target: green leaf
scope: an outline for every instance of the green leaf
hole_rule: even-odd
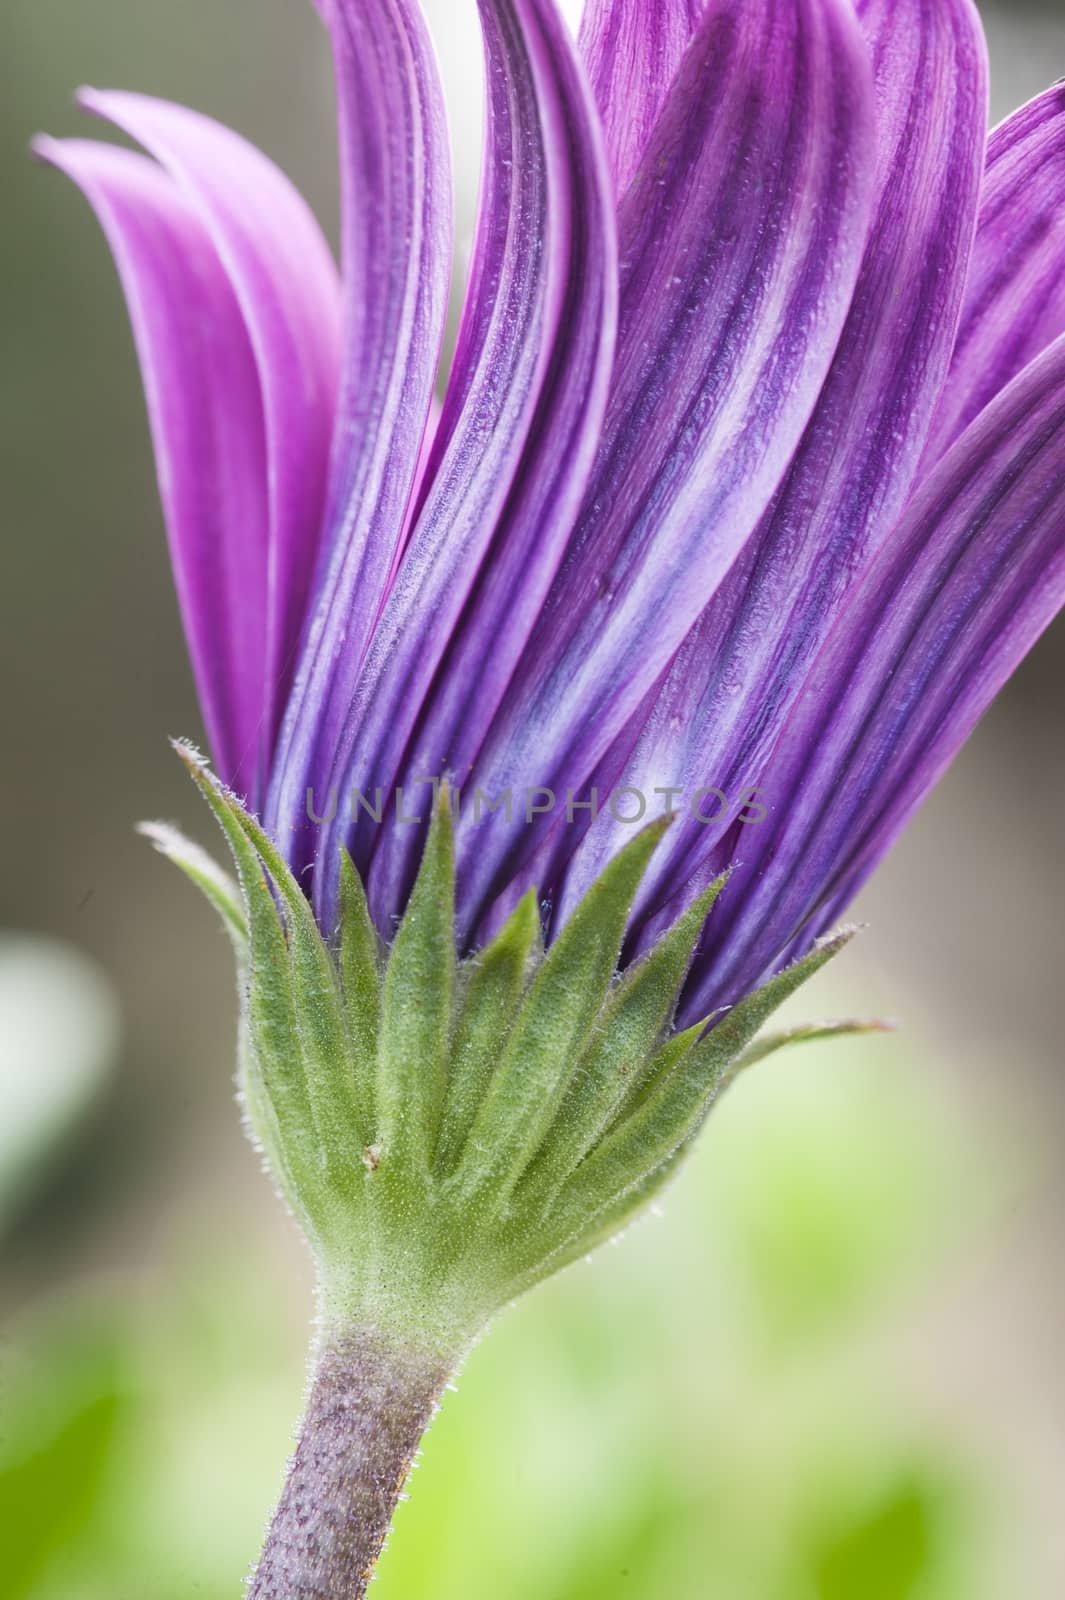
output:
[[[607,1000],[554,1121],[517,1194],[519,1204],[541,1209],[549,1205],[586,1155],[609,1128],[624,1105],[639,1095],[658,1043],[672,1021],[677,999],[702,930],[727,880],[727,874],[714,882],[643,959],[630,968]]]
[[[419,873],[392,948],[385,979],[378,1060],[376,1141],[381,1148],[380,1169],[386,1183],[425,1187],[437,1140],[446,1090],[455,978],[455,873],[453,829],[447,784],[441,786]]]
[[[710,1108],[736,1074],[736,1061],[774,1011],[851,941],[852,929],[819,944],[813,951],[734,1007],[704,1039],[682,1053],[673,1068],[662,1075],[646,1098],[592,1152],[563,1191],[549,1219],[551,1227],[564,1239],[596,1219],[696,1135]]]
[[[860,1595],[862,1600],[918,1600],[929,1592],[928,1575],[936,1567],[936,1547],[943,1510],[940,1485],[914,1472],[887,1484],[871,1504],[854,1512],[846,1522],[837,1512],[840,1526],[824,1528],[809,1554],[817,1600],[849,1600]]]
[[[644,831],[615,857],[578,906],[557,940],[552,944],[531,987],[474,1124],[457,1180],[462,1198],[472,1207],[503,1207],[552,1124],[612,983],[632,903],[652,854],[670,821],[664,818]]]
[[[0,1440],[0,1588],[6,1600],[32,1600],[56,1555],[75,1542],[105,1511],[108,1481],[118,1455],[122,1426],[129,1421],[132,1409],[123,1359],[126,1353],[117,1334],[96,1326],[79,1321],[76,1334],[47,1334],[29,1357],[13,1365],[6,1350],[3,1429]]]
[[[521,900],[496,938],[463,968],[465,984],[450,1051],[450,1071],[435,1165],[438,1174],[450,1174],[457,1167],[524,995],[531,971],[542,957],[542,937],[537,891],[531,889]]]

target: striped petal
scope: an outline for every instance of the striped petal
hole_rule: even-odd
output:
[[[484,0],[483,13],[490,102],[483,206],[465,316],[424,507],[381,618],[350,715],[351,740],[339,753],[333,781],[342,792],[460,768],[471,761],[525,646],[564,550],[594,460],[613,359],[617,288],[614,204],[591,103],[573,46],[554,5],[543,0]],[[388,827],[352,841],[355,858],[365,869],[371,845],[380,838],[369,895],[383,927],[402,905],[421,854],[421,832],[392,819]],[[327,927],[337,879],[327,868],[316,874],[316,898]],[[343,816],[324,839],[325,863],[338,862]]]
[[[496,792],[536,783],[563,790],[593,771],[671,659],[748,538],[785,472],[827,375],[855,285],[866,234],[874,172],[873,90],[867,49],[847,0],[715,0],[693,41],[648,151],[620,212],[622,291],[617,364],[604,438],[581,518],[524,660],[475,769],[475,780]],[[541,832],[515,817],[511,827],[459,831],[466,929],[541,843]]]
[[[322,7],[331,34],[337,73],[341,156],[343,271],[345,302],[344,367],[334,448],[325,555],[317,583],[317,596],[284,722],[265,818],[296,866],[307,864],[306,792],[327,782],[361,672],[367,645],[394,576],[417,485],[443,334],[450,274],[452,225],[450,161],[442,89],[427,29],[416,0],[331,0]]]
[[[940,405],[926,458],[930,468],[1000,390],[1065,330],[1065,86],[1058,84],[1008,118],[991,136],[978,233],[965,310],[950,377]]]
[[[973,240],[984,160],[987,101],[986,55],[979,20],[967,0],[871,0],[861,8],[876,73],[880,148],[875,216],[856,293],[828,382],[781,493],[683,647],[620,783],[651,795],[657,787],[680,786],[689,797],[712,785],[729,799],[716,827],[683,811],[645,879],[640,903],[646,912],[678,892],[742,811],[811,663],[861,566],[899,518],[914,480],[954,346]],[[627,834],[606,812],[571,869],[564,905],[573,904]]]
[[[199,697],[216,764],[228,783],[247,791],[253,788],[259,752],[266,635],[269,522],[265,417],[257,367],[247,327],[230,279],[199,214],[160,167],[142,155],[97,142],[37,140],[37,153],[70,176],[87,195],[108,238],[126,295],[144,381],[175,580]]]
[[[269,514],[266,661],[261,675],[262,771],[269,763],[307,606],[319,542],[338,379],[340,284],[325,238],[302,198],[273,163],[236,133],[187,108],[132,93],[85,90],[80,97],[83,106],[129,133],[165,167],[197,212],[231,280],[254,349],[263,399],[268,458]],[[262,788],[258,781],[249,790],[257,804]]]
[[[582,20],[580,45],[606,137],[608,157],[618,194],[623,194],[636,173],[685,52],[705,9],[705,0],[588,0]]]
[[[763,782],[772,815],[762,826],[748,830],[744,862],[735,874],[708,935],[684,1009],[692,1019],[744,992],[788,950],[793,954],[809,943],[824,911],[857,890],[951,761],[996,694],[1065,602],[1065,342],[1062,338],[1024,372],[974,423],[923,487],[902,523],[833,631],[794,708]]]

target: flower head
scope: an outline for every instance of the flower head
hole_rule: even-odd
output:
[[[985,47],[972,0],[591,0],[575,43],[552,0],[478,0],[486,55],[487,133],[479,219],[457,346],[435,405],[452,255],[450,178],[443,96],[418,0],[317,0],[336,59],[343,203],[341,272],[305,204],[266,157],[204,116],[134,94],[85,92],[82,103],[132,136],[147,154],[76,140],[38,146],[87,191],[116,254],[140,350],[180,604],[220,785],[186,746],[183,754],[231,844],[240,887],[170,829],[151,831],[222,912],[243,970],[242,1086],[250,1125],[319,1257],[325,1332],[345,1330],[336,1350],[423,1349],[437,1378],[498,1306],[618,1230],[668,1180],[722,1089],[739,1069],[795,1035],[754,1040],[775,1007],[842,945],[824,936],[1065,598],[1065,88],[1051,89],[988,137]],[[365,1528],[327,1486],[318,1519],[307,1475],[332,1458],[311,1441],[275,1522],[254,1596],[312,1593],[291,1575],[313,1567],[314,1593],[363,1594],[411,1443],[373,1481]],[[321,1411],[341,1415],[330,1378]]]
[[[336,67],[343,185],[343,270],[338,274],[317,223],[281,172],[236,134],[189,110],[129,93],[83,92],[82,104],[137,139],[146,155],[94,142],[40,140],[39,151],[78,180],[98,212],[120,266],[142,363],[180,602],[212,749],[223,779],[247,798],[309,896],[327,939],[337,924],[344,845],[366,883],[374,923],[389,938],[408,899],[428,827],[423,784],[455,784],[459,943],[475,949],[536,884],[554,937],[638,822],[664,809],[675,819],[642,880],[626,937],[629,956],[643,952],[729,866],[733,878],[701,940],[679,1015],[688,1023],[737,998],[816,940],[868,875],[1065,597],[1065,89],[1053,88],[986,137],[985,46],[970,0],[590,0],[578,46],[550,0],[480,0],[489,91],[482,201],[463,317],[441,408],[434,404],[453,244],[445,111],[430,40],[415,0],[324,0]]]
[[[628,944],[639,952],[728,864],[740,862],[688,982],[685,1019],[735,997],[816,937],[866,877],[1065,596],[1065,300],[1065,90],[1052,89],[986,138],[985,46],[970,0],[590,0],[578,47],[550,0],[480,0],[489,96],[482,200],[464,313],[441,410],[433,406],[453,250],[445,110],[431,46],[416,0],[325,0],[337,74],[343,186],[343,273],[337,274],[317,224],[279,171],[235,134],[188,110],[129,94],[85,92],[82,104],[136,138],[147,156],[92,143],[42,141],[41,151],[83,185],[104,223],[122,273],[143,365],[182,611],[212,747],[223,778],[248,797],[308,892],[327,936],[337,917],[342,843],[354,853],[378,928],[389,934],[408,897],[426,832],[418,785],[446,774],[464,795],[457,825],[459,927],[467,947],[482,941],[535,882],[558,930],[637,820],[665,807],[678,817],[642,883]]]

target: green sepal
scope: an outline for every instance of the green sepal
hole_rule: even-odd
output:
[[[621,1102],[603,1136],[611,1134],[649,1099],[706,1032],[709,1020],[705,1019],[681,1032],[674,1033],[650,1056],[639,1078]]]
[[[352,1147],[350,1129],[361,1124],[361,1108],[356,1104],[354,1067],[337,969],[320,934],[310,905],[273,842],[233,795],[208,777],[200,766],[216,797],[242,832],[271,881],[281,902],[287,946],[291,1002],[303,1063],[307,1092],[323,1160],[331,1183],[347,1193],[361,1180],[362,1158]]]
[[[249,937],[249,959],[244,981],[240,1050],[241,1090],[248,1122],[268,1161],[291,1208],[313,1236],[312,1214],[317,1210],[324,1165],[307,1086],[290,975],[286,934],[275,899],[259,860],[222,789],[195,748],[181,741],[174,746],[224,833],[235,863],[243,896]]]
[[[447,784],[440,787],[420,870],[393,944],[384,982],[376,1088],[377,1125],[376,1134],[380,1168],[386,1182],[424,1189],[432,1167],[447,1086],[449,1049],[455,984],[455,867],[453,830]]]
[[[633,900],[654,851],[669,823],[667,818],[643,830],[613,860],[585,896],[545,956],[493,1074],[474,1123],[456,1180],[461,1198],[473,1208],[503,1209],[554,1120],[581,1056],[611,989]]]
[[[847,1019],[801,1025],[761,1037],[745,1051],[735,1064],[735,1075],[743,1072],[781,1051],[805,1044],[852,1037],[889,1034],[896,1031],[896,1025],[889,1021],[878,1019]]]
[[[857,928],[848,926],[818,941],[807,955],[777,974],[764,985],[728,1010],[695,1050],[700,1069],[717,1073],[717,1097],[749,1066],[760,1059],[756,1049],[751,1048],[764,1026],[781,1006],[818,972],[846,948],[857,934]]]
[[[376,1127],[376,1079],[381,1017],[382,987],[386,955],[372,920],[364,887],[347,850],[341,849],[338,961],[345,1013],[353,1060],[356,1103],[362,1107],[367,1130]]]
[[[656,1049],[672,1022],[676,1004],[702,930],[729,877],[725,873],[707,888],[655,947],[629,969],[607,998],[552,1125],[518,1192],[518,1204],[540,1207],[550,1204],[586,1155],[606,1132],[627,1103],[639,1096],[647,1075],[655,1071]]]
[[[450,1051],[450,1068],[441,1128],[434,1166],[439,1175],[449,1175],[457,1168],[499,1059],[500,1049],[508,1037],[531,978],[543,958],[542,933],[537,892],[531,889],[520,901],[495,939],[481,952],[464,965],[464,980]]]
[[[689,1030],[687,1050],[678,1042],[678,1057],[668,1069],[659,1073],[652,1089],[586,1158],[544,1221],[561,1245],[623,1199],[627,1192],[649,1177],[697,1134],[710,1109],[735,1074],[735,1063],[771,1015],[850,941],[852,929],[827,940],[726,1013],[709,1034],[693,1040],[696,1029]]]
[[[657,1168],[561,1243],[554,1243],[546,1253],[543,1248],[530,1253],[524,1274],[517,1281],[515,1294],[524,1293],[579,1261],[586,1261],[603,1246],[617,1240],[635,1223],[650,1212],[676,1179],[691,1150],[693,1140],[681,1147]]]
[[[172,825],[161,822],[146,822],[138,825],[138,831],[151,842],[158,852],[176,865],[201,891],[218,912],[234,946],[239,962],[243,965],[247,960],[250,937],[240,887],[201,846],[188,839]]]
[[[655,1203],[675,1179],[698,1138],[698,1130],[651,1173],[601,1213],[591,1234],[582,1231],[577,1238],[532,1268],[524,1287],[528,1288],[590,1254],[601,1245],[618,1238],[631,1223]],[[892,1033],[896,1025],[887,1021],[872,1019],[831,1021],[798,1026],[761,1037],[734,1063],[715,1091],[714,1104],[740,1074],[777,1053],[793,1046],[851,1037]],[[668,1040],[649,1064],[645,1083],[630,1103],[639,1104],[667,1076],[706,1030],[702,1023]]]

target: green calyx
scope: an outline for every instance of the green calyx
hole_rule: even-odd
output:
[[[671,1179],[717,1099],[739,1071],[785,1043],[876,1026],[858,1023],[826,1025],[761,1040],[761,1030],[778,1007],[844,946],[849,931],[830,939],[708,1026],[673,1032],[674,1010],[701,930],[726,880],[711,885],[646,957],[617,975],[622,940],[639,884],[667,822],[645,829],[613,860],[545,952],[535,891],[524,896],[492,943],[464,961],[455,955],[453,830],[446,786],[442,786],[418,878],[390,948],[379,939],[351,859],[343,858],[338,935],[331,945],[323,939],[306,898],[271,840],[188,745],[178,749],[227,838],[239,882],[172,829],[153,825],[143,831],[196,882],[218,910],[237,951],[242,996],[240,1086],[249,1128],[318,1259],[326,1324],[371,1324],[437,1350],[461,1351],[499,1307],[620,1231]]]

